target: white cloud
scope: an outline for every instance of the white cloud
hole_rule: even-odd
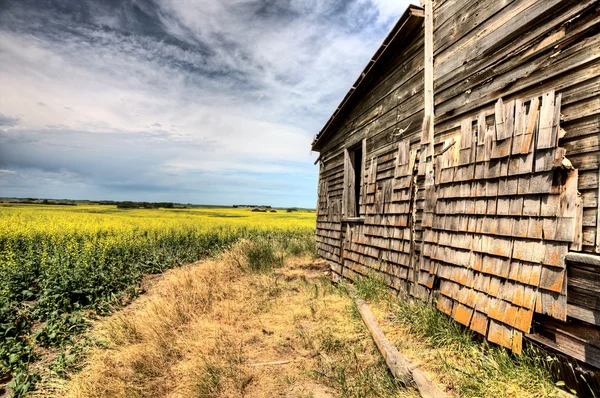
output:
[[[62,16],[48,27],[40,22],[48,10],[15,7],[0,17],[0,112],[14,122],[0,135],[5,142],[22,141],[12,147],[24,149],[26,138],[46,143],[34,149],[41,160],[34,167],[43,168],[43,159],[80,174],[87,168],[110,170],[112,164],[128,164],[127,159],[152,159],[142,161],[146,175],[161,183],[196,173],[288,173],[292,176],[310,176],[304,200],[313,206],[317,173],[309,150],[312,137],[330,115],[408,2],[385,0],[268,2],[245,0],[220,1],[162,0],[154,7],[130,0],[145,11],[162,30],[160,34],[151,33],[151,26],[138,27],[133,14],[104,7],[94,2],[78,4],[91,10],[89,21]],[[32,171],[12,155],[10,165],[0,158],[0,166],[7,170],[18,167]],[[134,185],[139,172],[134,175],[122,169],[121,181]],[[265,176],[255,184],[267,186],[269,178]],[[86,183],[100,185],[97,175]],[[71,155],[71,163],[59,159]],[[25,26],[25,17],[32,23]],[[87,156],[81,159],[76,151]]]

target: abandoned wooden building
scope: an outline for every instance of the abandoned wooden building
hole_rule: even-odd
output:
[[[599,207],[600,117],[600,1],[594,0],[426,0],[423,7],[409,6],[312,144],[312,149],[320,153],[317,216],[317,243],[319,255],[330,262],[335,277],[353,279],[374,274],[384,279],[391,288],[434,303],[438,309],[486,338],[519,353],[526,338],[600,369],[600,218]]]

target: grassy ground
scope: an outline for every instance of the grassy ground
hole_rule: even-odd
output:
[[[393,380],[344,287],[331,285],[327,264],[301,252],[299,257],[289,257],[272,242],[257,240],[239,242],[233,249],[218,258],[167,271],[164,275],[148,282],[148,293],[123,310],[94,324],[93,338],[95,342],[82,370],[71,374],[69,379],[54,379],[43,385],[40,394],[74,397],[266,397],[419,397],[414,389],[402,386]],[[368,278],[356,283],[357,293],[369,303],[389,339],[452,397],[548,397],[559,396],[552,381],[548,359],[528,350],[522,356],[512,356],[506,350],[475,342],[472,334],[427,304],[402,300],[392,296],[380,280]]]
[[[398,386],[390,376],[346,291],[331,284],[327,265],[308,257],[299,257],[283,260],[280,252],[262,241],[244,241],[217,260],[198,263],[169,271],[148,289],[148,293],[127,308],[95,324],[94,337],[98,343],[89,355],[85,367],[66,383],[54,381],[43,386],[43,392],[73,397],[148,397],[152,396],[205,397],[417,397],[416,391]]]
[[[88,329],[90,318],[107,314],[143,292],[139,283],[145,275],[158,274],[168,269],[216,255],[228,249],[240,239],[257,239],[261,241],[276,241],[285,247],[286,254],[298,253],[314,245],[314,212],[278,212],[258,213],[245,209],[217,208],[120,210],[112,206],[87,205],[83,206],[57,206],[0,204],[0,397],[9,388],[14,396],[21,396],[34,389],[37,382],[48,373],[62,374],[75,365],[77,358],[88,345],[79,338]]]
[[[374,278],[366,278],[357,283],[356,289],[358,294],[368,302],[386,335],[394,343],[401,353],[407,356],[427,373],[434,382],[445,387],[450,394],[461,397],[553,397],[561,395],[555,387],[550,369],[552,359],[531,348],[526,348],[522,355],[513,355],[503,348],[477,341],[475,334],[426,303],[392,295],[381,280]]]

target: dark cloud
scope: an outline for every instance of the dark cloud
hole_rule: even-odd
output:
[[[13,117],[0,113],[0,127],[2,126],[6,126],[10,127],[15,126],[19,123],[20,119],[21,118],[15,117]]]

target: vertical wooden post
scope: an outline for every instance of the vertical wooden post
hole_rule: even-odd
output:
[[[425,191],[426,195],[433,195],[434,186],[435,182],[434,177],[434,69],[433,46],[433,19],[432,0],[422,0],[424,11],[424,119],[422,128],[421,145],[421,156],[418,174],[425,175]],[[415,277],[417,273],[416,269],[423,265],[423,247],[422,245],[419,260],[419,266],[414,267]]]
[[[422,157],[420,163],[425,167],[420,167],[419,174],[426,174],[426,185],[433,185],[434,130],[434,79],[433,38],[433,21],[432,0],[423,0],[424,12],[424,119],[422,127],[421,143]]]
[[[433,47],[433,19],[432,0],[424,0],[424,57],[424,100],[425,98],[424,111],[425,117],[429,118],[427,136],[428,143],[433,147],[434,135],[434,83],[433,78],[434,70]],[[433,156],[433,151],[431,151],[429,155]]]
[[[595,249],[596,253],[600,253],[600,170],[599,168],[598,177],[598,196],[597,200],[598,204],[597,221],[596,226],[596,243],[595,241],[596,246]]]

